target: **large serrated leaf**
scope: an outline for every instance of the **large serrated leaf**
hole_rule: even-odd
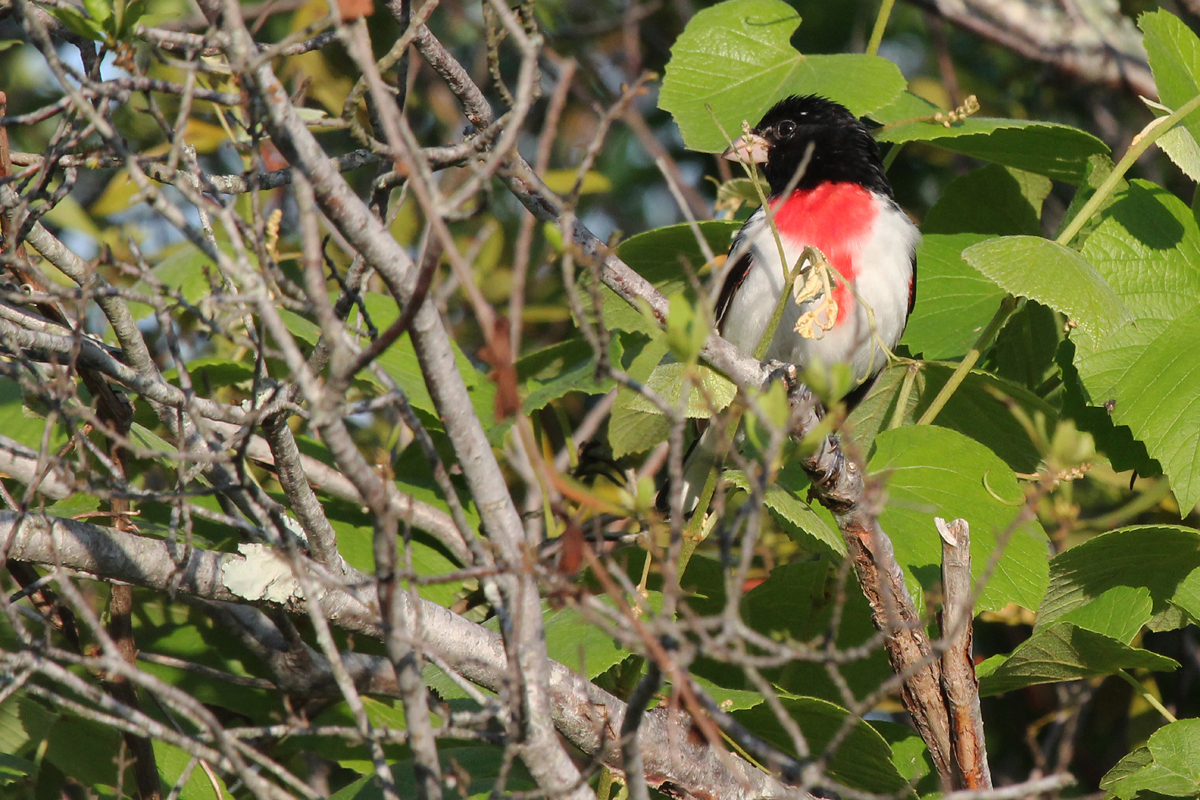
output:
[[[1181,507],[1189,510],[1200,501],[1200,406],[1191,387],[1200,368],[1200,270],[1200,228],[1191,209],[1165,190],[1141,181],[1132,182],[1117,198],[1084,244],[1083,254],[1121,298],[1136,322],[1104,337],[1093,337],[1084,329],[1071,336],[1077,345],[1075,363],[1081,380],[1094,404],[1109,406],[1114,424],[1128,426],[1170,478]]]
[[[953,180],[923,220],[922,234],[937,233],[947,234],[968,233],[999,235],[1039,234],[1042,205],[1052,186],[1052,182],[1044,176],[992,163]]]
[[[777,482],[767,487],[763,500],[773,517],[782,525],[789,536],[808,549],[827,552],[840,556],[845,556],[846,545],[839,532],[830,527],[826,522],[798,492],[808,487],[808,481],[801,471],[797,470],[788,475],[781,475]],[[736,470],[724,472],[723,479],[745,491],[750,492],[750,484],[743,472]],[[798,478],[802,478],[798,486],[791,482]]]
[[[803,56],[789,42],[801,19],[795,9],[781,0],[729,0],[696,13],[674,44],[659,99],[659,106],[673,114],[688,148],[716,153],[728,147],[730,139],[741,135],[743,120],[755,125],[767,109],[777,101],[791,94],[819,94],[840,102],[859,116],[893,102],[906,84],[897,66],[881,57],[857,54]],[[724,132],[713,121],[714,115]]]
[[[1065,314],[1081,328],[1097,338],[1111,335],[1132,320],[1131,312],[1095,268],[1075,251],[1049,240],[1034,236],[1007,236],[985,241],[967,248],[961,255],[968,263],[1011,294],[1031,298]]]
[[[680,404],[685,383],[689,384],[685,414],[689,418],[709,418],[729,405],[737,394],[737,386],[708,367],[701,365],[693,369],[680,362],[665,362],[656,366],[645,382],[645,386],[670,406],[677,408]],[[659,407],[644,395],[634,394],[627,405],[633,410],[645,413],[661,414]]]
[[[1125,644],[1131,644],[1142,627],[1150,622],[1153,616],[1153,601],[1149,591],[1146,587],[1114,586],[1086,604],[1064,614],[1058,621],[1070,622],[1082,628],[1111,637]]]
[[[1121,377],[1120,396],[1113,416],[1138,434],[1172,480],[1172,486],[1184,512],[1200,503],[1200,422],[1200,395],[1197,391],[1197,383],[1200,379],[1200,305],[1171,323],[1157,336],[1149,342],[1142,356]]]
[[[706,268],[704,252],[689,224],[680,224],[648,231],[631,237],[618,245],[617,254],[632,268],[667,297],[683,292],[688,297],[691,287],[685,269],[690,269],[699,274]],[[654,321],[630,305],[605,286],[602,290],[604,323],[612,329],[656,335],[660,329]],[[700,230],[714,257],[722,257],[728,250],[732,237],[740,227],[740,223],[711,221],[699,223]]]
[[[1053,408],[1028,390],[992,375],[978,371],[969,373],[937,417],[936,426],[951,429],[982,444],[1018,472],[1036,472],[1041,459],[1038,447],[1007,406],[1009,400],[1033,419],[1040,417],[1052,426],[1057,416]],[[901,425],[912,425],[918,420],[952,375],[955,365],[924,361],[909,390],[906,405],[897,418],[897,409],[910,366],[901,364],[885,369],[878,377],[870,393],[850,414],[844,434],[864,452],[868,452],[876,435],[896,421]]]
[[[870,115],[888,126],[877,136],[881,141],[897,143],[919,141],[958,153],[1076,184],[1083,180],[1089,158],[1095,154],[1108,153],[1110,149],[1101,140],[1081,130],[1057,123],[1026,120],[973,117],[947,125],[918,119],[932,116],[942,109],[906,91],[893,105]]]
[[[608,391],[615,383],[611,378],[597,379],[595,354],[588,342],[580,336],[550,346],[524,356],[517,363],[517,372],[522,382],[523,408],[526,414],[536,411],[570,392],[576,391],[592,394]],[[620,363],[622,354],[622,338],[614,335],[610,342],[609,357],[610,363]]]
[[[832,778],[850,787],[864,791],[901,797],[914,797],[911,789],[892,761],[891,749],[887,741],[864,720],[851,725],[848,733],[842,732],[850,712],[833,703],[810,697],[782,698],[782,704],[802,734],[811,754],[824,756],[828,753],[825,772]],[[735,712],[735,716],[752,732],[785,751],[793,753],[793,741],[780,724],[770,708],[763,705],[745,711]]]
[[[961,255],[964,250],[987,239],[986,235],[975,233],[925,234],[917,252],[917,301],[908,322],[902,341],[914,353],[929,359],[957,358],[965,354],[995,314],[1006,292],[963,260]]]
[[[941,546],[933,518],[965,518],[970,524],[973,578],[980,579],[1001,539],[1008,538],[992,576],[979,596],[977,607],[982,610],[996,610],[1011,602],[1032,609],[1040,603],[1048,581],[1046,536],[1035,523],[1016,524],[1025,499],[1010,468],[986,447],[954,431],[934,426],[913,426],[884,431],[875,438],[875,451],[869,463],[870,473],[884,479],[889,499],[879,519],[883,529],[891,538],[899,565],[908,573],[910,586],[929,589],[940,580]]]
[[[1161,103],[1172,109],[1177,109],[1200,94],[1200,39],[1177,17],[1165,11],[1143,13],[1137,22],[1144,33],[1143,41]],[[1200,110],[1187,116],[1182,123],[1194,140],[1200,136]]]
[[[1132,800],[1136,797],[1170,796],[1175,797],[1195,797],[1200,795],[1200,759],[1196,758],[1200,750],[1200,719],[1184,719],[1169,723],[1152,734],[1144,747],[1136,750],[1120,761],[1102,780],[1100,786],[1121,800]]]
[[[1046,627],[1118,586],[1143,588],[1149,591],[1154,615],[1162,619],[1170,610],[1170,605],[1184,580],[1200,567],[1200,532],[1189,528],[1169,526],[1139,526],[1105,533],[1055,556],[1050,565],[1051,582],[1038,614],[1035,630]],[[1147,624],[1156,629],[1160,627],[1153,619]]]
[[[981,695],[999,694],[1037,684],[1074,680],[1111,674],[1120,669],[1142,668],[1160,671],[1174,670],[1180,665],[1174,660],[1143,649],[1133,647],[1118,640],[1065,621],[1060,621],[1036,634],[1024,642],[1008,658],[988,660],[978,671]]]

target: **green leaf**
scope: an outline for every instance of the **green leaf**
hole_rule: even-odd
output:
[[[616,384],[612,379],[596,380],[596,359],[590,343],[578,336],[526,355],[515,365],[522,383],[524,413],[531,414],[572,391],[595,394],[608,391]],[[610,345],[609,359],[611,363],[621,363],[623,337],[613,336]]]
[[[609,438],[614,458],[621,458],[630,454],[643,452],[666,440],[670,430],[669,421],[661,414],[648,412],[632,408],[628,398],[636,398],[634,394],[623,388],[619,393],[609,423]]]
[[[1125,644],[1130,644],[1142,627],[1151,621],[1153,614],[1153,602],[1148,589],[1144,587],[1114,586],[1086,604],[1064,614],[1058,621],[1070,622],[1082,628],[1111,637]]]
[[[1153,761],[1153,757],[1147,747],[1143,746],[1135,749],[1122,758],[1101,780],[1099,785],[1101,789],[1111,792],[1120,780],[1139,771]],[[1118,797],[1132,797],[1136,792],[1128,794],[1113,794]]]
[[[1059,621],[1035,634],[1023,643],[1006,659],[985,662],[989,669],[978,669],[981,695],[1000,694],[1033,685],[1108,675],[1120,669],[1141,668],[1160,671],[1174,670],[1180,665],[1174,660],[1143,649],[1132,647],[1118,640],[1065,621]]]
[[[829,748],[834,748],[826,764],[825,774],[846,786],[866,792],[911,796],[911,789],[892,761],[892,751],[886,740],[868,723],[861,720],[851,726],[848,734],[834,746],[835,737],[841,732],[850,713],[838,705],[812,697],[782,698],[782,705],[798,726],[812,756],[824,755]],[[795,754],[792,741],[766,704],[745,711],[735,712],[737,719],[751,731],[785,752]]]
[[[84,8],[93,19],[102,24],[111,17],[113,12],[113,0],[83,0]]]
[[[724,711],[739,711],[755,707],[766,701],[760,692],[731,689],[723,687],[697,676],[691,677]]]
[[[602,626],[593,623],[576,608],[566,607],[545,614],[544,629],[548,657],[591,679],[603,673],[630,655]],[[424,672],[426,684],[444,699],[458,699],[466,697],[465,693],[447,676],[433,665],[428,665]],[[661,595],[653,591],[647,601],[653,607],[661,606]],[[492,619],[483,625],[491,630],[498,630],[498,621]],[[610,604],[606,598],[599,601]]]
[[[36,701],[19,690],[0,705],[0,752],[18,754],[28,750],[33,751],[48,736],[59,715],[48,710]]]
[[[1200,145],[1187,127],[1181,124],[1177,124],[1157,138],[1154,144],[1165,153],[1182,172],[1193,181],[1200,181]],[[1168,116],[1173,112],[1170,108],[1142,97],[1144,102],[1158,118]]]
[[[1161,104],[1176,110],[1200,94],[1200,39],[1177,17],[1165,11],[1143,13],[1137,21],[1144,34],[1143,41]],[[1200,136],[1200,111],[1189,114],[1181,123],[1191,135],[1193,142]]]
[[[459,747],[438,747],[438,755],[444,780],[445,796],[462,797],[487,796],[504,770],[508,770],[505,783],[500,789],[516,792],[536,789],[537,785],[519,761],[511,762],[507,759],[503,748],[483,745],[472,745]],[[374,775],[366,775],[332,795],[332,800],[378,800],[384,795]],[[391,764],[391,769],[398,796],[408,798],[418,796],[415,778],[415,762],[410,758]],[[465,785],[460,785],[455,778],[460,775],[466,777]]]
[[[1050,563],[1050,585],[1038,613],[1035,631],[1062,619],[1068,612],[1086,605],[1114,587],[1143,587],[1150,592],[1155,618],[1149,622],[1151,629],[1160,630],[1171,609],[1170,605],[1184,580],[1194,571],[1200,568],[1200,532],[1190,528],[1167,526],[1140,526],[1104,533],[1056,556]]]
[[[986,373],[973,371],[966,378],[938,416],[935,425],[951,429],[984,445],[1016,471],[1030,473],[1037,470],[1041,460],[1039,449],[1006,405],[1005,399],[1012,401],[1032,418],[1043,417],[1051,427],[1057,418],[1053,408],[1028,390]],[[847,434],[861,450],[868,451],[878,433],[892,424],[908,370],[907,364],[890,367],[881,372],[871,392],[849,415],[846,427]],[[900,424],[911,425],[923,414],[954,371],[954,364],[925,362],[914,379]]]
[[[1200,406],[1194,393],[1187,390],[1200,364],[1200,275],[1194,265],[1200,262],[1200,229],[1192,210],[1164,189],[1136,180],[1111,204],[1103,220],[1086,241],[1083,252],[1131,311],[1136,324],[1124,327],[1109,336],[1091,336],[1087,330],[1075,331],[1077,373],[1094,404],[1111,406],[1113,423],[1128,426],[1170,478],[1181,508],[1190,509],[1200,502]]]
[[[127,39],[130,34],[146,12],[147,0],[131,0],[126,6],[121,20],[120,27],[117,33],[118,38],[123,40]]]
[[[140,650],[173,657],[242,677],[264,677],[259,660],[235,638],[228,636],[212,617],[198,609],[172,604],[148,590],[137,590],[135,594],[138,612],[134,617],[134,632]],[[151,663],[138,663],[140,669],[169,685],[175,686],[201,702],[234,711],[247,718],[265,722],[270,716],[277,702],[273,695],[265,690],[214,681],[193,671]]]
[[[819,561],[802,562],[773,570],[767,582],[757,587],[767,594],[752,610],[756,629],[777,636],[785,632],[794,640],[822,648],[831,640],[839,652],[855,655],[837,666],[838,682],[833,681],[823,660],[817,653],[812,659],[794,659],[768,677],[782,690],[807,697],[817,697],[835,703],[844,703],[846,689],[858,700],[868,698],[893,673],[873,622],[869,602],[852,576],[840,587],[836,573],[830,574],[830,562],[822,557]],[[823,587],[823,596],[813,599],[808,593],[810,571],[829,575]],[[788,584],[795,580],[794,597],[788,598]]]
[[[1187,613],[1193,623],[1200,622],[1200,569],[1189,574],[1178,586],[1174,595],[1171,599],[1172,603]]]
[[[871,719],[871,724],[889,743],[892,749],[892,759],[898,771],[911,785],[915,785],[918,795],[925,796],[934,790],[934,782],[935,768],[927,747],[919,734],[908,725]]]
[[[749,178],[734,178],[719,185],[717,189],[717,197],[715,205],[715,211],[724,212],[730,216],[736,214],[743,206],[756,207],[762,204],[762,199],[769,195],[769,188],[765,183],[756,187],[755,181]]]
[[[1002,288],[1014,295],[1029,297],[1065,314],[1081,328],[1097,338],[1109,337],[1132,319],[1130,311],[1097,270],[1075,251],[1049,240],[1034,236],[1007,236],[989,240],[967,248],[962,255],[966,261]]]
[[[542,177],[547,187],[558,194],[566,194],[571,191],[575,184],[577,177],[577,170],[571,169],[558,169],[556,170],[548,170]],[[580,195],[609,193],[613,190],[613,183],[605,174],[590,169],[585,175],[580,188]]]
[[[591,679],[604,672],[631,654],[601,626],[588,621],[577,609],[566,607],[555,612],[546,618],[544,627],[548,657]],[[651,603],[657,603],[661,601],[656,594],[651,598]]]
[[[789,466],[783,469],[775,482],[767,487],[764,498],[765,505],[773,517],[790,537],[807,549],[842,556],[846,555],[846,545],[839,532],[830,526],[801,495],[807,488],[809,483],[803,470]],[[724,480],[746,492],[750,492],[750,484],[743,472],[736,470],[727,470],[723,475]]]
[[[693,305],[682,292],[670,296],[666,325],[667,342],[673,356],[684,364],[694,364],[711,329],[701,304]]]
[[[1042,205],[1052,186],[1052,182],[1044,176],[995,164],[990,164],[952,181],[925,217],[922,226],[922,233],[958,234],[967,233],[1002,235],[1038,235],[1041,231],[1040,221]]]
[[[328,761],[336,761],[340,766],[367,775],[374,774],[374,765],[361,743],[338,736],[320,736],[316,737],[297,737],[279,742],[275,755],[278,760],[282,754],[310,754],[317,751]],[[396,731],[403,730],[406,726],[402,702],[395,698],[377,699],[367,696],[362,696],[363,709],[375,730],[386,728]],[[355,726],[355,716],[346,703],[335,703],[327,706],[314,717],[309,719],[312,726]],[[385,757],[394,758],[399,754],[408,755],[407,751],[396,745],[385,745]]]
[[[1132,364],[1121,377],[1115,419],[1135,431],[1172,480],[1172,486],[1184,512],[1200,504],[1200,398],[1192,382],[1200,371],[1200,305],[1176,320],[1148,344],[1142,358]]]
[[[209,257],[189,242],[180,246],[150,270],[157,280],[155,284],[140,280],[134,287],[135,291],[152,296],[161,294],[162,286],[179,294],[188,304],[197,305],[213,291],[213,282],[219,285],[221,281],[220,273]],[[154,313],[150,306],[131,302],[131,312],[140,317]]]
[[[995,314],[1007,293],[960,257],[963,250],[986,239],[985,235],[972,233],[942,234],[925,234],[917,252],[917,301],[908,322],[902,341],[914,354],[923,354],[926,359],[957,358],[966,353]]]
[[[618,246],[617,254],[624,262],[668,297],[683,292],[690,298],[690,285],[684,265],[699,274],[713,266],[705,264],[705,257],[690,226],[685,223],[653,230],[630,237]],[[660,330],[658,325],[630,305],[605,286],[602,290],[604,321],[608,328],[657,335]],[[721,257],[728,251],[732,237],[741,226],[738,222],[699,222],[701,232],[715,257]]]
[[[320,339],[321,329],[316,323],[288,309],[280,309],[279,314],[289,333],[300,343],[310,348],[314,347]]]
[[[21,384],[13,380],[1,380],[0,385],[0,433],[36,451],[40,452],[43,445],[42,441],[47,420],[36,411],[41,405],[41,401],[31,393],[27,394]],[[49,452],[56,452],[67,440],[62,425],[55,425],[48,444]]]
[[[330,522],[336,532],[338,550],[351,566],[371,575],[375,574],[376,569],[373,545],[374,531],[366,514],[346,514],[330,517]],[[402,568],[407,568],[407,562],[411,560],[412,570],[423,578],[435,578],[447,575],[459,570],[459,565],[434,548],[414,538],[406,546],[403,541],[398,542],[398,559]],[[420,596],[444,606],[449,606],[457,599],[463,588],[463,582],[459,580],[439,581],[424,583],[416,587]]]
[[[120,732],[101,723],[71,715],[65,715],[53,726],[44,758],[68,776],[87,786],[115,786],[117,782],[117,758],[122,739]]]
[[[777,101],[791,94],[819,94],[838,101],[860,116],[891,103],[906,86],[898,67],[881,57],[855,54],[805,56],[796,51],[789,42],[801,19],[792,7],[781,0],[728,0],[694,14],[672,48],[659,99],[660,107],[673,114],[687,148],[711,152],[723,151],[732,139],[741,135],[743,120],[756,125],[766,110]],[[713,114],[725,131],[713,124]]]
[[[1161,465],[1149,456],[1144,442],[1136,439],[1128,426],[1115,424],[1108,408],[1091,405],[1074,361],[1076,350],[1074,343],[1068,339],[1061,342],[1055,360],[1061,374],[1064,386],[1060,412],[1063,418],[1072,420],[1079,430],[1088,432],[1093,437],[1098,451],[1107,456],[1114,471],[1119,472],[1133,470],[1142,477],[1161,476],[1163,472]]]
[[[410,337],[404,336],[394,343],[378,358],[378,362],[404,392],[413,408],[427,412],[435,417],[439,415],[426,386],[421,367]],[[495,385],[481,372],[472,363],[452,339],[456,364],[470,395],[475,413],[486,422],[494,419]],[[391,297],[376,293],[366,293],[363,300],[372,324],[381,331],[394,322],[400,314],[396,301]],[[362,374],[371,382],[378,383],[369,370]],[[361,321],[361,310],[353,314]]]
[[[191,762],[191,756],[182,750],[159,740],[152,740],[153,753],[160,781],[168,791],[173,788]],[[220,777],[216,777],[220,790],[219,794],[214,790],[212,780],[199,764],[194,764],[188,780],[183,784],[179,796],[191,800],[222,800],[233,797]]]
[[[635,408],[634,404],[639,398],[636,392],[626,387],[620,387],[608,427],[610,444],[615,459],[633,453],[642,452],[665,440],[669,433],[669,424],[664,415],[656,409],[648,411]],[[635,341],[626,351],[628,362],[625,366],[626,372],[635,380],[645,382],[660,363],[667,351],[665,336],[659,335],[644,341],[639,348]]]
[[[986,363],[988,368],[998,376],[1031,390],[1038,390],[1048,378],[1057,377],[1059,370],[1055,360],[1064,336],[1059,315],[1051,309],[1030,299],[1013,314],[999,334]]]
[[[210,396],[212,389],[229,386],[252,379],[254,375],[254,367],[250,364],[225,358],[198,358],[187,362],[187,373],[194,387],[204,396]],[[178,385],[178,371],[173,368],[163,371],[163,378]]]
[[[1131,800],[1140,793],[1151,797],[1155,794],[1176,797],[1200,797],[1200,760],[1195,756],[1200,750],[1200,719],[1184,719],[1170,723],[1154,732],[1149,738],[1145,747],[1135,750],[1120,761],[1102,780],[1100,786],[1122,800]]]
[[[0,787],[28,780],[37,774],[38,768],[36,764],[25,759],[0,751]]]
[[[702,365],[689,369],[687,364],[672,361],[658,364],[644,382],[646,388],[654,392],[669,405],[678,408],[685,383],[689,384],[689,388],[685,413],[688,418],[710,418],[713,413],[721,411],[731,403],[737,392],[737,386],[707,366]],[[646,413],[661,414],[659,407],[641,394],[631,393],[628,405],[631,409]],[[698,377],[699,387],[694,384]]]
[[[101,41],[105,38],[101,26],[95,21],[81,13],[73,7],[64,5],[49,9],[50,13],[66,26],[70,30],[78,35],[90,40]]]
[[[742,600],[741,609],[743,618],[755,631],[773,637],[784,634],[797,641],[805,641],[811,637],[810,622],[827,602],[825,594],[830,565],[826,559],[783,564],[772,569],[767,579],[747,592]]]
[[[1007,544],[977,602],[979,610],[996,610],[1011,602],[1032,609],[1040,603],[1047,584],[1046,537],[1036,523],[1015,524],[1025,504],[1023,495],[1010,468],[986,447],[952,430],[933,426],[918,426],[884,431],[875,438],[875,451],[869,463],[870,474],[884,478],[889,500],[880,517],[881,528],[890,535],[899,565],[908,573],[910,585],[929,589],[940,581],[941,545],[933,517],[966,519],[970,523],[973,578],[979,581],[1001,539],[1008,536]]]
[[[1063,229],[1072,222],[1079,212],[1094,196],[1096,192],[1111,175],[1115,165],[1108,155],[1096,154],[1088,159],[1083,180],[1077,189],[1055,235],[1060,235]],[[1115,199],[1114,194],[1108,194],[1101,202],[1100,206],[1083,224],[1078,234],[1071,241],[1064,243],[1071,247],[1078,249],[1100,222],[1103,213],[1111,206]],[[1127,190],[1129,184],[1123,179],[1119,179],[1112,191],[1119,193]]]
[[[1088,160],[1091,155],[1110,152],[1108,146],[1099,139],[1081,130],[1056,123],[1025,120],[988,118],[973,116],[947,127],[939,123],[913,120],[938,113],[940,108],[906,91],[893,105],[870,115],[888,126],[877,137],[880,141],[897,143],[919,141],[954,152],[1076,184],[1084,180]]]

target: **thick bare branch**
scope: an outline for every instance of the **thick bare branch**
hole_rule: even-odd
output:
[[[206,600],[274,607],[302,613],[306,604],[296,580],[284,576],[287,572],[279,557],[258,546],[243,546],[243,553],[227,553],[177,546],[172,543],[73,520],[0,511],[0,552],[8,552],[10,558],[73,571],[106,580],[118,580],[162,591],[173,590]],[[744,800],[788,796],[787,789],[739,757],[718,751],[691,736],[691,716],[678,711],[659,709],[648,712],[638,731],[647,782],[683,798]],[[625,714],[625,704],[564,666],[547,661],[553,725],[577,748],[619,770],[622,763],[620,734]],[[426,648],[465,678],[492,691],[504,691],[510,680],[507,657],[501,636],[424,599],[419,604]],[[376,638],[382,637],[373,582],[361,575],[347,590],[324,584],[319,601],[326,617],[338,626]],[[379,660],[356,665],[356,674],[370,674],[371,685],[381,689],[396,685]],[[401,592],[397,600],[403,609],[410,600]]]
[[[963,28],[1011,49],[1029,59],[1047,64],[1073,78],[1131,92],[1136,95],[1157,98],[1157,90],[1138,31],[1131,20],[1123,15],[1116,2],[1049,3],[1021,0],[908,0],[913,4],[939,15]]]

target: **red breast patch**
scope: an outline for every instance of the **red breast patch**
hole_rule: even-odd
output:
[[[856,272],[855,258],[861,245],[868,236],[877,211],[876,203],[868,190],[856,183],[843,182],[839,183],[824,183],[811,190],[797,190],[785,199],[777,199],[770,204],[779,233],[795,242],[818,247],[844,280],[835,287],[833,295],[840,309],[852,308],[853,296],[847,284],[855,280]],[[849,315],[840,313],[836,324],[840,325]]]

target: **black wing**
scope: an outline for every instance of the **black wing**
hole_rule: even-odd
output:
[[[753,248],[746,242],[748,229],[761,212],[760,208],[742,226],[732,240],[728,257],[734,260],[732,267],[727,268],[714,310],[714,315],[718,331],[723,332],[724,318],[734,295],[748,276],[753,262]],[[744,246],[744,252],[739,252]]]

